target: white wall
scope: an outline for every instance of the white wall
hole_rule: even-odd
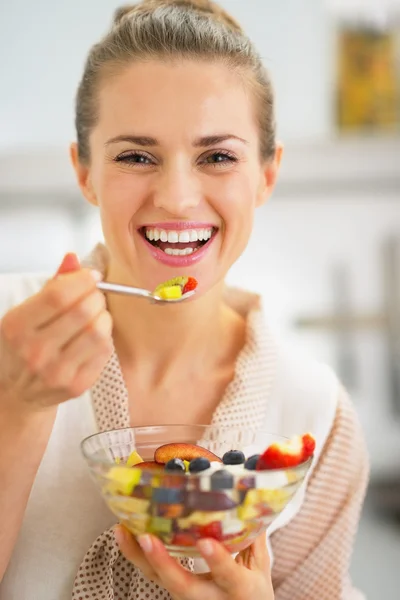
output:
[[[119,0],[71,0],[64,2],[49,0],[4,0],[0,4],[0,79],[1,83],[0,106],[0,149],[30,145],[58,146],[67,144],[73,136],[73,110],[74,94],[82,72],[84,58],[89,48],[108,29],[114,8],[124,3]],[[330,63],[331,25],[322,0],[286,0],[279,2],[272,0],[222,0],[222,4],[240,20],[258,47],[273,75],[277,90],[280,133],[286,139],[322,137],[330,131],[331,119],[329,97],[332,67]]]

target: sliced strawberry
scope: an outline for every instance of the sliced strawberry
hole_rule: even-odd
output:
[[[195,545],[195,540],[192,534],[183,532],[177,532],[173,537],[171,544],[178,546],[190,547]]]
[[[257,463],[256,470],[280,469],[293,467],[303,462],[303,441],[300,436],[296,436],[289,441],[281,443],[277,442],[270,445],[260,457]]]
[[[311,434],[308,433],[302,436],[303,444],[303,461],[307,460],[314,454],[315,446],[316,445],[315,440]]]
[[[212,538],[218,540],[222,540],[223,538],[222,526],[220,521],[215,521],[206,525],[200,526],[198,532],[200,537],[205,538]]]
[[[192,291],[196,289],[198,284],[197,280],[193,277],[188,277],[187,281],[184,286],[182,290],[182,294],[184,294],[190,291]]]

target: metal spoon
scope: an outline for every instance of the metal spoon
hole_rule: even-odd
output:
[[[181,302],[194,295],[195,291],[190,291],[186,293],[179,298],[171,299],[165,299],[158,296],[148,290],[120,284],[102,281],[97,283],[97,288],[101,291],[134,296],[144,298],[154,303],[163,303],[163,304],[175,302]]]

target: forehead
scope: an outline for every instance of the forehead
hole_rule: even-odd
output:
[[[183,133],[189,136],[207,134],[215,132],[236,134],[249,140],[257,138],[257,129],[251,97],[242,77],[224,65],[201,62],[184,61],[167,63],[155,61],[131,64],[103,81],[99,96],[99,127],[105,135],[140,131],[147,134],[156,133],[158,136]]]

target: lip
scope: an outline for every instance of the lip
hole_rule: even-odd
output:
[[[139,237],[147,247],[154,259],[167,266],[178,268],[184,268],[195,264],[202,260],[209,251],[218,233],[217,229],[208,242],[197,251],[187,256],[181,256],[167,255],[164,251],[153,245],[142,235],[138,233]]]
[[[182,230],[199,229],[204,229],[211,228],[218,229],[215,225],[211,223],[197,222],[187,222],[180,221],[176,222],[171,222],[157,223],[145,224],[138,228],[140,229],[147,228],[159,229],[167,231],[170,230],[180,231]]]

